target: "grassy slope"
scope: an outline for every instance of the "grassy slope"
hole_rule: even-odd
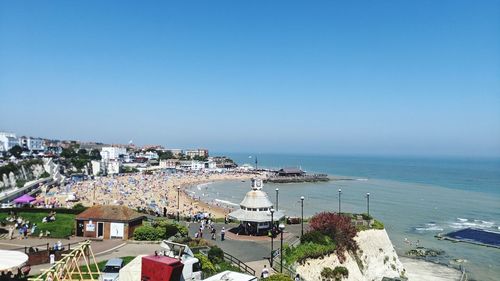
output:
[[[42,229],[44,231],[49,230],[51,234],[51,237],[58,238],[66,238],[72,235],[75,225],[75,214],[56,214],[56,221],[47,223],[42,223],[43,217],[47,216],[48,212],[33,213],[31,212],[21,212],[17,214],[26,220],[38,224],[34,234],[37,237]],[[8,213],[0,213],[0,221],[4,221],[8,217]]]

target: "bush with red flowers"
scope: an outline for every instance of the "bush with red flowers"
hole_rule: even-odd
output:
[[[330,212],[323,212],[317,214],[310,219],[309,224],[312,231],[318,231],[323,234],[329,236],[336,244],[336,249],[335,251],[341,263],[345,262],[345,251],[349,251],[354,253],[358,250],[358,246],[354,238],[356,235],[356,228],[352,225],[350,217]]]

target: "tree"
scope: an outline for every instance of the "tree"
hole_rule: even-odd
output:
[[[325,235],[328,235],[337,244],[336,253],[341,263],[345,261],[345,251],[357,252],[358,246],[354,238],[356,235],[356,228],[352,225],[350,217],[328,212],[322,212],[312,217],[309,223],[312,231],[318,231]]]
[[[16,145],[12,147],[9,151],[9,153],[17,158],[20,158],[22,152],[23,152],[22,148],[18,145]]]
[[[174,157],[171,151],[167,150],[168,151],[157,151],[158,155],[160,160],[172,159]]]
[[[101,160],[102,158],[100,154],[100,151],[97,149],[92,149],[90,153],[90,158],[93,160]]]
[[[88,157],[88,151],[85,149],[81,149],[79,150],[78,151],[78,156],[80,157],[84,157],[82,158]]]
[[[71,148],[63,148],[61,153],[60,156],[65,158],[70,159],[76,157],[76,155],[75,151]]]

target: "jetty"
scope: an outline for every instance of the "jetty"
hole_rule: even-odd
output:
[[[281,168],[283,169],[271,171],[268,176],[268,177],[264,179],[264,183],[291,183],[312,182],[325,182],[331,179],[325,174],[308,174],[304,171],[300,169],[296,168]]]

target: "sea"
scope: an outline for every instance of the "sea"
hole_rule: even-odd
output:
[[[468,272],[471,280],[500,280],[500,249],[464,243],[457,243],[436,239],[434,235],[471,227],[500,231],[500,158],[427,158],[405,157],[378,157],[265,154],[235,153],[224,153],[239,164],[247,164],[255,165],[255,157],[258,161],[258,167],[269,168],[297,167],[309,173],[326,173],[336,179],[330,182],[310,183],[268,184],[263,187],[274,203],[276,196],[276,188],[279,188],[279,209],[291,216],[300,216],[300,197],[304,196],[304,215],[310,216],[323,211],[338,211],[339,187],[341,191],[341,212],[367,213],[366,193],[370,193],[370,214],[383,223],[399,255],[403,255],[417,245],[432,249],[445,251],[440,257],[430,259],[435,262],[454,265],[463,264]],[[236,208],[250,188],[250,181],[228,181],[211,183],[200,186],[194,186],[189,190],[207,202],[215,202]]]

